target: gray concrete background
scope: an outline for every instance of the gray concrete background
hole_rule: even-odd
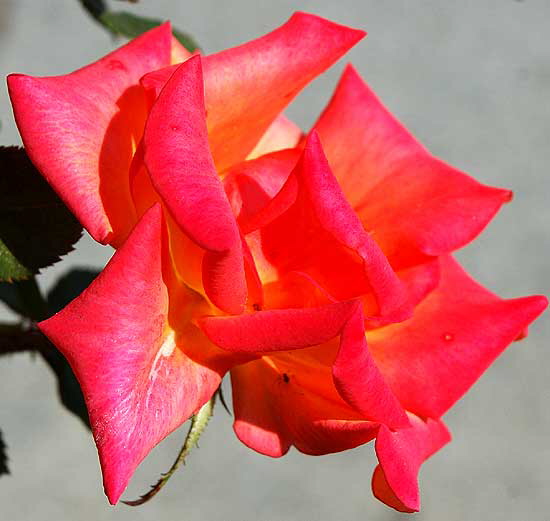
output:
[[[304,10],[368,30],[370,35],[347,56],[397,116],[435,153],[484,182],[514,189],[514,202],[504,208],[481,238],[458,255],[471,272],[488,287],[506,297],[550,292],[548,272],[549,237],[550,91],[549,0],[415,0],[315,0],[262,2],[257,0],[143,1],[133,10],[170,19],[179,27],[192,33],[208,53],[246,41],[282,23],[295,10]],[[206,520],[210,521],[345,520],[395,520],[405,518],[379,504],[370,493],[370,478],[374,463],[371,446],[320,458],[307,457],[294,452],[279,460],[267,459],[241,446],[232,434],[230,417],[220,408],[200,447],[156,499],[142,508],[109,507],[102,493],[97,458],[89,433],[58,404],[53,377],[41,362],[23,355],[0,360],[1,393],[0,424],[8,444],[13,476],[0,479],[0,519],[12,521],[33,520]],[[550,321],[546,315],[532,328],[530,338],[511,347],[462,401],[446,417],[455,440],[425,465],[420,475],[424,510],[415,518],[424,521],[548,521],[550,517],[550,474],[548,352]],[[21,72],[38,75],[66,73],[113,49],[114,42],[82,12],[74,0],[0,0],[0,73]],[[340,63],[303,93],[290,109],[290,115],[307,129],[329,97],[344,63]],[[144,491],[171,462],[185,433],[180,430],[158,447],[138,471],[125,497],[132,498]],[[40,280],[47,287],[68,265],[102,265],[111,253],[85,238],[65,262],[46,272]],[[0,145],[19,142],[4,87],[0,91]]]

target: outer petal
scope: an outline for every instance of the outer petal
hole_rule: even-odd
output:
[[[310,275],[338,300],[345,300],[371,293],[375,296],[375,307],[368,310],[369,314],[398,320],[408,316],[407,299],[404,289],[378,246],[365,231],[341,191],[335,178],[330,170],[315,131],[309,137],[301,159],[279,194],[255,217],[248,222],[249,229],[260,229],[262,255],[282,274],[292,271],[301,271]]]
[[[417,418],[411,417],[412,424],[410,428],[392,432],[386,426],[381,426],[377,436],[375,447],[380,464],[375,470],[373,477],[372,484],[374,495],[385,504],[403,512],[414,512],[420,510],[420,497],[417,479],[417,475],[422,462],[451,440],[450,434],[442,422],[429,419],[426,423]]]
[[[96,240],[105,243],[120,243],[136,222],[129,189],[128,172],[136,143],[140,140],[147,113],[147,101],[138,81],[145,73],[170,64],[171,32],[169,23],[144,34],[89,66],[64,76],[41,78],[13,74],[7,79],[16,120],[26,149],[34,163],[72,211]]]
[[[547,306],[546,297],[536,296],[507,300],[503,300],[486,290],[471,279],[451,257],[441,257],[441,284],[416,309],[413,318],[401,324],[395,324],[367,333],[369,346],[386,380],[405,408],[422,417],[438,418],[456,402],[473,384],[504,349],[522,333],[525,329]]]
[[[222,183],[218,177],[211,158],[206,131],[202,73],[200,56],[195,56],[184,62],[172,76],[152,108],[147,124],[144,137],[145,161],[153,184],[177,223],[196,243],[207,251],[203,264],[203,282],[207,294],[218,307],[230,313],[238,313],[243,311],[247,292],[240,234]]]
[[[204,318],[199,321],[200,326],[213,343],[232,352],[255,353],[268,353],[277,351],[302,349],[324,343],[339,335],[341,344],[335,349],[329,348],[327,364],[317,359],[316,363],[328,368],[332,367],[333,383],[343,399],[366,419],[383,422],[392,428],[398,428],[409,425],[405,412],[383,379],[370,354],[365,339],[363,320],[360,303],[356,301],[331,304],[315,308],[267,311],[235,317],[212,317]],[[298,352],[293,355],[294,364],[300,365],[303,354]],[[327,357],[326,353],[318,353],[319,357]],[[305,357],[310,360],[308,352]]]
[[[40,328],[65,355],[79,380],[85,397],[95,440],[98,447],[106,494],[113,505],[118,501],[136,467],[154,446],[195,412],[215,391],[221,380],[220,373],[195,362],[184,353],[188,340],[196,344],[201,338],[184,331],[173,332],[168,323],[168,293],[163,276],[163,227],[160,207],[156,206],[146,213],[125,243],[90,287],[58,314],[40,324]],[[180,301],[180,314],[188,313]]]
[[[348,28],[309,14],[295,13],[283,26],[262,37],[234,48],[206,57],[204,63],[209,136],[216,167],[220,172],[245,159],[275,119],[304,86],[331,65],[365,35],[364,31]],[[144,83],[150,88],[157,91],[171,76],[174,70],[170,68],[151,74]]]
[[[319,134],[329,161],[348,199],[359,215],[364,225],[391,260],[394,267],[411,265],[421,261],[422,257],[448,253],[462,246],[479,234],[503,203],[511,199],[511,191],[485,186],[432,156],[413,137],[387,110],[351,66],[347,67],[330,103],[314,127]]]

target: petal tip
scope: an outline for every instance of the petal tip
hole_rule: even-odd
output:
[[[333,27],[334,29],[338,29],[347,33],[350,47],[359,41],[368,34],[365,30],[353,28],[337,23],[314,14],[301,11],[296,11],[289,20],[313,23],[319,23],[323,24],[327,27]]]
[[[118,503],[128,484],[129,479],[124,480],[118,479],[119,480],[112,479],[110,480],[104,480],[103,486],[105,494],[110,504],[110,505],[114,506]]]
[[[514,196],[514,192],[512,190],[502,189],[502,198],[504,203],[507,203],[512,201]]]
[[[549,302],[547,297],[543,295],[535,295],[524,298],[529,301],[529,304],[535,317],[535,318],[545,311],[548,306]]]
[[[374,470],[371,481],[371,486],[374,497],[394,510],[405,513],[414,513],[419,512],[421,508],[420,495],[416,494],[407,498],[402,498],[397,496],[388,483],[386,476],[380,464]]]

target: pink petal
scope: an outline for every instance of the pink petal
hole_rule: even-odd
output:
[[[201,61],[200,55],[186,61],[178,68],[162,91],[151,111],[145,131],[144,140],[145,161],[153,184],[177,223],[185,233],[207,252],[203,264],[203,283],[207,294],[216,305],[228,313],[240,313],[244,308],[247,292],[240,234],[222,183],[218,177],[211,158],[206,130]]]
[[[129,188],[128,173],[135,146],[141,138],[148,108],[144,93],[138,82],[145,73],[170,64],[171,25],[165,24],[146,33],[94,63],[67,75],[41,78],[13,74],[7,79],[16,120],[28,154],[40,171],[94,238],[103,243],[120,244],[136,222]]]
[[[416,308],[413,318],[405,322],[368,332],[367,337],[370,349],[386,380],[405,408],[422,417],[439,418],[465,393],[497,357],[547,306],[546,297],[536,296],[507,300],[501,299],[488,291],[471,279],[451,257],[441,257],[441,284]]]
[[[208,56],[204,60],[206,103],[208,118],[208,132],[213,155],[218,171],[222,171],[246,158],[276,118],[305,85],[335,62],[365,35],[364,31],[348,28],[310,14],[295,13],[284,25],[260,38],[233,48]],[[152,73],[143,80],[148,89],[159,92],[161,87],[167,82],[173,72],[173,67]]]
[[[411,417],[412,427],[394,432],[382,425],[378,433],[375,445],[376,453],[380,463],[376,468],[373,475],[372,486],[374,495],[381,501],[395,509],[402,512],[415,512],[420,510],[420,497],[417,479],[419,469],[424,460],[451,440],[450,434],[442,422],[429,419],[426,423],[415,417]]]
[[[158,204],[144,215],[132,233],[91,286],[59,313],[40,324],[40,328],[65,355],[80,382],[86,402],[103,472],[105,490],[111,504],[117,502],[137,466],[155,445],[180,425],[211,397],[221,381],[221,372],[198,363],[184,353],[191,334],[185,330],[173,331],[168,321],[169,296],[163,277],[163,258],[166,254],[161,210]],[[194,333],[191,337],[196,350],[197,337]],[[187,306],[192,305],[193,299],[190,295]]]
[[[434,256],[450,252],[466,244],[479,234],[503,203],[511,199],[511,191],[485,186],[434,157],[395,119],[358,75],[352,67],[348,65],[331,101],[314,128],[319,134],[329,161],[346,196],[359,215],[363,224],[390,259],[393,267],[405,267],[422,261],[425,256]]]

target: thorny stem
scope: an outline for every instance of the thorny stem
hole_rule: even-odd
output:
[[[153,498],[159,492],[182,463],[185,464],[185,459],[189,453],[198,443],[200,436],[205,429],[213,413],[217,392],[212,397],[191,419],[191,424],[184,443],[176,459],[169,470],[161,476],[161,477],[155,484],[151,486],[151,490],[140,497],[139,499],[122,502],[130,506],[137,506],[143,504]]]

